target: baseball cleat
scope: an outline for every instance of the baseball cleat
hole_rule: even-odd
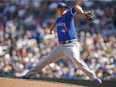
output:
[[[95,78],[93,81],[96,83],[94,84],[101,85],[102,83],[102,82],[99,78]]]
[[[25,76],[22,76],[19,78],[24,79],[31,79]]]

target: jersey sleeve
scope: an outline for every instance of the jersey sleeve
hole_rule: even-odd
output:
[[[74,6],[69,10],[72,16],[75,14],[76,10],[75,11]]]
[[[73,17],[76,11],[74,8],[75,7],[71,7],[66,13],[65,16],[69,19]]]

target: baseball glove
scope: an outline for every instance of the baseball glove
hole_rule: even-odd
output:
[[[88,21],[93,21],[96,17],[95,18],[95,14],[94,10],[90,10],[86,12],[85,11],[85,15]]]

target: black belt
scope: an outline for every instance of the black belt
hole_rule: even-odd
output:
[[[77,40],[68,40],[66,41],[60,42],[60,44],[66,44],[71,43]]]

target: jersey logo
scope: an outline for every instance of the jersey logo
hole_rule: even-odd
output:
[[[62,30],[61,28],[61,32],[63,32],[65,34],[67,30],[67,28],[65,26]]]
[[[66,23],[58,23],[57,26],[60,27],[58,26],[63,27],[60,31],[61,32],[63,32],[65,34],[67,30],[66,25]]]

